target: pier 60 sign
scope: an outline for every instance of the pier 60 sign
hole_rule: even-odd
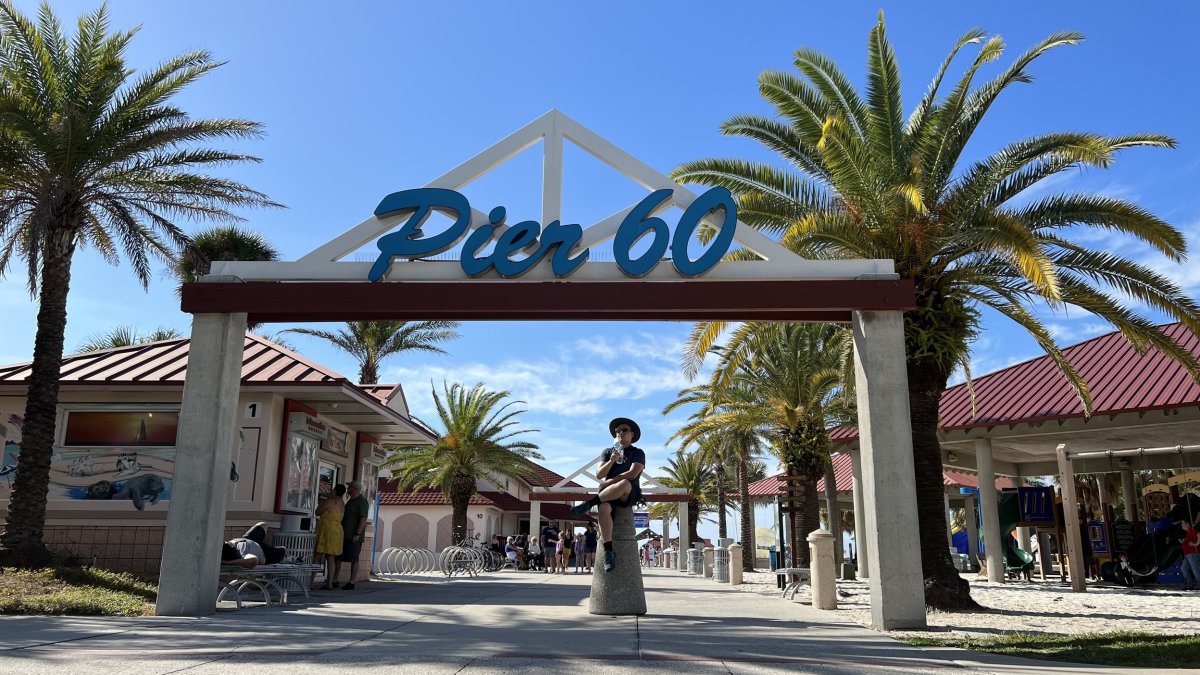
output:
[[[468,199],[456,191],[437,188],[421,188],[393,193],[384,198],[374,212],[378,218],[413,213],[400,229],[378,239],[379,256],[369,272],[369,281],[379,281],[385,276],[395,258],[425,258],[451,249],[466,235],[460,263],[464,273],[471,277],[478,277],[493,269],[504,278],[519,277],[549,255],[553,274],[560,278],[569,276],[590,257],[589,249],[582,249],[573,258],[569,255],[582,239],[581,225],[553,221],[543,228],[537,221],[520,221],[498,236],[492,253],[482,253],[506,219],[506,209],[499,205],[489,212],[488,221],[467,235],[472,212]],[[638,203],[622,221],[612,242],[616,266],[629,276],[637,279],[647,274],[660,262],[669,245],[671,252],[671,262],[681,276],[690,277],[702,275],[716,265],[727,252],[732,242],[737,222],[736,204],[726,188],[712,188],[689,205],[679,220],[673,236],[665,222],[652,214],[672,196],[672,189],[658,189]],[[724,216],[716,236],[709,241],[707,249],[695,259],[690,258],[688,247],[701,221],[715,210],[723,210]],[[445,231],[427,237],[422,228],[433,210],[455,217],[455,222]],[[631,257],[631,249],[646,236],[652,237],[648,248],[636,258]],[[514,260],[512,256],[524,252],[525,258]]]

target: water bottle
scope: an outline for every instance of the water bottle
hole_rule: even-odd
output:
[[[614,438],[611,456],[616,457],[619,464],[624,458],[623,456],[624,454],[623,447],[620,442],[619,438]]]

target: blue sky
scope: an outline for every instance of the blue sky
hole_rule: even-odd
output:
[[[268,137],[238,147],[263,157],[263,164],[228,171],[289,208],[247,213],[248,225],[270,239],[289,260],[303,255],[361,220],[391,191],[421,186],[554,107],[661,171],[704,156],[770,157],[748,141],[720,137],[717,125],[732,114],[771,112],[757,94],[756,76],[765,69],[789,70],[796,47],[815,47],[835,59],[856,83],[863,83],[867,36],[880,5],[856,3],[590,3],[347,3],[331,5],[211,1],[203,3],[116,2],[111,9],[113,27],[143,26],[130,51],[132,66],[144,68],[190,48],[203,48],[229,63],[181,95],[177,103],[196,116],[237,116],[264,123]],[[960,3],[883,3],[904,81],[905,109],[911,109],[957,35],[976,25],[1007,39],[1008,54],[986,72],[994,73],[1031,44],[1057,30],[1080,30],[1088,36],[1083,45],[1056,50],[1034,65],[1035,83],[1013,88],[992,110],[967,153],[977,157],[1016,139],[1048,131],[1163,132],[1179,139],[1179,149],[1128,152],[1108,171],[1081,171],[1059,177],[1043,191],[1099,191],[1135,200],[1185,231],[1193,248],[1200,244],[1200,149],[1194,43],[1200,8],[1185,3],[1044,3],[1032,6]],[[430,381],[484,382],[526,401],[525,423],[534,428],[548,467],[568,473],[607,442],[606,421],[619,413],[640,420],[652,472],[671,453],[662,443],[685,416],[662,417],[658,412],[685,383],[677,365],[689,325],[660,323],[467,323],[447,356],[404,355],[386,363],[383,378],[403,382],[415,414],[431,421]],[[125,266],[113,268],[86,250],[76,256],[66,341],[69,352],[91,334],[119,324],[189,330],[168,277],[161,273],[144,293]],[[635,201],[641,190],[577,151],[567,153],[564,219],[587,224]],[[532,150],[463,190],[478,209],[504,204],[512,217],[537,218],[541,157]],[[29,359],[36,312],[19,270],[0,282],[0,364]],[[1037,355],[1033,342],[995,316],[985,316],[985,332],[974,345],[973,372],[979,374]],[[1107,331],[1104,323],[1075,310],[1046,317],[1064,345]],[[290,340],[310,357],[352,377],[357,372],[352,359],[298,335]],[[1151,252],[1125,240],[1089,234],[1091,241],[1159,265]],[[1160,269],[1194,293],[1200,282],[1195,265],[1166,266]],[[61,1],[53,5],[66,24],[96,3]]]

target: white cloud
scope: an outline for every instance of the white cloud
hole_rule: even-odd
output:
[[[615,368],[579,367],[568,361],[535,361],[510,360],[497,364],[472,363],[453,366],[428,366],[421,368],[390,368],[387,374],[389,380],[406,383],[410,404],[418,417],[425,417],[433,412],[432,400],[422,393],[431,379],[440,392],[442,380],[471,386],[482,381],[489,389],[510,391],[514,398],[525,402],[525,408],[532,413],[548,413],[574,417],[600,414],[609,401],[634,401],[658,394],[675,392],[689,385],[677,367],[640,365],[632,362]]]
[[[624,335],[617,339],[607,336],[576,340],[565,351],[565,355],[570,356],[578,355],[586,357],[597,358],[605,362],[634,359],[643,361],[647,360],[671,364],[677,366],[681,359],[685,342],[676,336],[657,333],[640,332],[632,335]]]

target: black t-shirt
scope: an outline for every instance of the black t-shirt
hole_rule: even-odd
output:
[[[553,547],[556,543],[559,537],[559,530],[557,526],[552,525],[548,525],[542,528],[542,538],[540,543],[544,547]]]
[[[630,466],[635,463],[642,465],[644,470],[646,462],[645,451],[635,446],[631,445],[624,448],[624,458],[612,466],[605,478],[613,478],[629,470]],[[642,495],[640,488],[640,475],[631,481],[632,489],[630,496],[626,501],[630,504],[640,502]],[[613,452],[613,448],[607,448],[602,455],[602,461],[607,463]]]

